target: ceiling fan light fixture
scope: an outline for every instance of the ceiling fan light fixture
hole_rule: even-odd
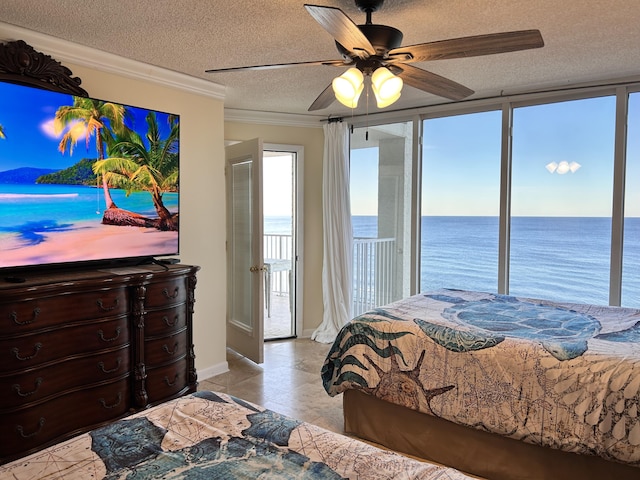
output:
[[[344,105],[350,108],[356,108],[360,96],[364,88],[364,77],[361,71],[354,67],[352,67],[338,77],[334,78],[332,82],[332,87],[337,100]]]
[[[403,86],[403,82],[401,78],[393,74],[390,70],[385,67],[380,67],[375,70],[371,77],[372,87],[379,108],[384,108],[392,104],[399,99]]]

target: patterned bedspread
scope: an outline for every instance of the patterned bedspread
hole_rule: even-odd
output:
[[[169,402],[82,435],[6,465],[0,466],[0,477],[14,480],[53,479],[194,479],[301,479],[402,479],[465,480],[471,479],[456,470],[414,460],[382,450],[354,439],[298,421],[227,395],[213,392],[198,392],[192,395]]]
[[[329,353],[322,370],[323,386],[332,397],[348,389],[359,389],[384,400],[468,426],[532,443],[572,452],[595,455],[640,467],[640,310],[554,302],[475,292],[444,289],[411,297],[361,315],[343,327]]]

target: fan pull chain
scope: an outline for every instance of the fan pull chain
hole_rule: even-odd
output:
[[[369,96],[370,84],[366,90],[366,122],[365,141],[369,142],[368,141],[368,137],[369,137],[368,133],[369,122],[368,124],[369,104]]]

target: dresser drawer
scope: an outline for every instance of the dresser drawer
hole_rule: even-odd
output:
[[[126,287],[122,287],[98,290],[81,293],[69,294],[62,292],[54,296],[37,297],[8,304],[0,302],[0,327],[4,335],[19,334],[52,326],[74,322],[79,320],[97,318],[107,316],[119,316],[127,313],[129,309],[129,299]]]
[[[127,346],[123,346],[116,350],[79,358],[71,358],[61,362],[38,368],[30,369],[17,374],[0,376],[0,412],[10,408],[33,402],[40,402],[48,397],[63,394],[69,390],[88,385],[109,381],[130,373],[130,352]]]
[[[158,402],[176,394],[186,387],[188,382],[187,367],[187,357],[173,364],[157,368],[149,368],[147,371],[146,390],[148,395],[149,403]]]
[[[153,339],[145,341],[145,362],[148,367],[152,367],[164,365],[175,361],[185,356],[187,352],[187,341],[186,328],[183,331],[171,336]]]
[[[187,314],[185,306],[178,306],[157,311],[148,312],[145,318],[145,337],[153,337],[171,334],[185,328]]]
[[[54,399],[35,408],[22,409],[0,415],[0,457],[6,457],[57,441],[76,433],[80,430],[84,431],[98,424],[124,415],[130,407],[130,382],[128,377],[105,385],[71,393]]]
[[[152,283],[147,286],[146,298],[145,305],[146,309],[154,309],[184,303],[187,298],[187,286],[185,278],[170,278],[165,281]]]
[[[33,367],[47,363],[61,360],[68,356],[95,353],[107,349],[111,349],[129,344],[129,338],[128,317],[123,317],[100,322],[96,321],[89,323],[60,328],[56,330],[18,337],[0,338],[0,374]]]

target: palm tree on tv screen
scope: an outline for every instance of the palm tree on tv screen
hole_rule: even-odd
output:
[[[105,159],[105,133],[110,130],[116,133],[124,133],[127,129],[124,123],[126,108],[119,104],[82,97],[73,96],[73,106],[60,106],[56,112],[54,122],[54,128],[57,133],[65,132],[58,147],[59,151],[64,154],[67,150],[72,154],[74,147],[80,139],[84,138],[88,149],[90,138],[95,136],[98,159]],[[102,179],[102,185],[105,197],[106,209],[117,208],[110,194],[107,178],[103,174]]]
[[[179,174],[178,168],[179,164],[178,150],[179,142],[179,126],[178,117],[168,115],[169,131],[166,138],[162,137],[155,112],[149,112],[146,117],[147,131],[144,139],[136,131],[128,130],[122,134],[113,136],[106,136],[109,156],[103,160],[98,161],[93,165],[94,172],[103,175],[110,185],[126,190],[127,195],[134,191],[147,191],[151,194],[154,207],[158,215],[159,219],[157,228],[161,230],[178,230],[178,217],[167,209],[163,202],[163,193],[178,190]]]

